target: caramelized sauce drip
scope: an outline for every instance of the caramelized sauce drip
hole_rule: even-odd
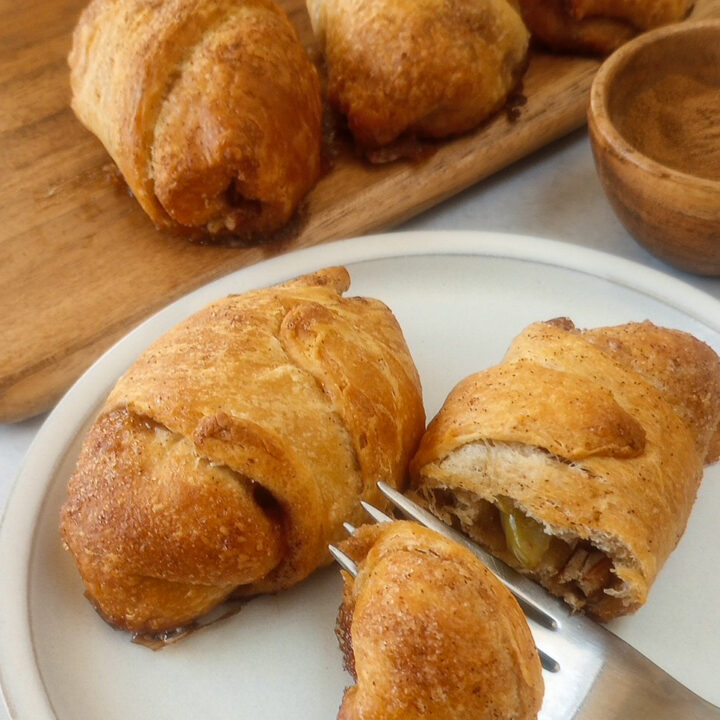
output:
[[[339,609],[335,628],[335,632],[343,657],[343,663],[344,667],[350,674],[357,681],[354,653],[352,642],[351,629],[352,618],[354,610],[347,602],[343,602]]]
[[[132,642],[146,647],[154,651],[158,651],[183,639],[220,621],[233,616],[239,612],[248,600],[231,598],[202,617],[187,625],[155,633],[133,633],[131,637]]]
[[[522,87],[518,87],[515,91],[508,96],[504,109],[508,121],[513,122],[518,121],[521,115],[521,108],[527,104],[527,98],[523,92]]]

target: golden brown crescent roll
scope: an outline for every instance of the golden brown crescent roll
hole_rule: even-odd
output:
[[[558,51],[581,52],[607,55],[640,32],[681,20],[686,16],[694,4],[694,0],[519,0],[522,16],[533,36],[552,49]]]
[[[634,611],[645,602],[651,584],[684,531],[701,479],[704,464],[717,460],[720,445],[720,360],[712,349],[685,332],[661,328],[647,322],[579,331],[567,319],[530,325],[514,341],[501,364],[466,378],[453,389],[438,415],[432,421],[411,464],[412,483],[419,498],[444,520],[458,522],[466,533],[510,565],[527,574],[574,607],[605,621]]]
[[[403,136],[438,138],[466,131],[476,126],[501,107],[525,70],[529,35],[516,9],[505,0],[306,0],[314,30],[324,50],[328,75],[328,93],[331,103],[348,118],[350,129],[360,147],[371,149],[386,145]]]
[[[320,173],[321,102],[318,76],[285,13],[270,0],[94,0],[79,17],[69,58],[73,109],[82,123],[99,138],[119,168],[137,200],[158,227],[180,231],[253,236],[270,233],[287,222]]]
[[[155,342],[116,384],[87,435],[62,509],[61,536],[76,561],[91,601],[112,626],[151,633],[185,625],[232,594],[243,596],[288,588],[329,560],[327,544],[343,536],[342,521],[361,521],[360,499],[383,503],[375,485],[380,478],[400,488],[425,424],[419,378],[400,329],[389,308],[375,299],[341,296],[350,284],[345,268],[330,268],[282,285],[222,299],[195,314]]]
[[[537,717],[542,701],[544,688],[539,657],[524,616],[513,596],[470,551],[434,532],[413,523],[401,521],[363,527],[341,547],[360,565],[356,580],[344,571],[345,586],[337,630],[347,665],[357,683],[346,690],[338,718],[342,720],[409,720],[413,718],[432,718],[436,720],[529,720]]]

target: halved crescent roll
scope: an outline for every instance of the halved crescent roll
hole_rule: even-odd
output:
[[[337,630],[346,663],[357,683],[346,690],[338,718],[342,720],[408,720],[412,718],[432,718],[436,720],[530,720],[536,718],[542,703],[544,689],[540,661],[526,620],[514,597],[470,551],[434,532],[411,522],[400,521],[386,524],[363,526],[341,546],[360,566],[356,580],[343,571],[345,583]]]
[[[440,138],[472,129],[502,107],[509,93],[515,88],[526,68],[529,35],[515,7],[503,0],[306,0],[312,24],[326,58],[329,101],[348,118],[349,127],[360,147],[371,150],[388,144],[402,137]]]
[[[360,499],[383,503],[375,485],[380,478],[402,488],[408,463],[425,426],[419,378],[400,329],[390,310],[376,299],[341,296],[350,284],[345,268],[330,268],[283,285],[221,299],[194,315],[155,342],[115,385],[84,442],[61,515],[62,538],[78,565],[90,600],[111,625],[133,631],[154,632],[184,626],[230,596],[277,591],[297,583],[330,559],[327,545],[343,536],[342,521],[361,521]]]
[[[634,611],[646,601],[650,586],[683,533],[701,480],[704,463],[716,461],[720,448],[720,359],[710,347],[684,332],[656,327],[648,322],[579,332],[568,319],[531,325],[515,339],[501,364],[467,378],[456,386],[429,427],[411,464],[412,484],[419,499],[444,520],[459,524],[466,533],[513,567],[529,575],[572,605],[604,621]]]
[[[271,233],[286,223],[320,174],[321,102],[318,76],[284,11],[272,0],[92,0],[78,21],[69,58],[73,110],[82,123],[98,137],[119,168],[138,202],[158,227],[212,235],[227,234],[250,237]]]

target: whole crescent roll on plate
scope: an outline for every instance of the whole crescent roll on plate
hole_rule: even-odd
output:
[[[553,50],[607,55],[639,33],[686,18],[695,0],[518,0],[524,20],[534,37]]]
[[[346,664],[357,683],[346,690],[338,720],[403,720],[413,718],[432,718],[436,720],[530,720],[538,716],[544,690],[540,661],[527,622],[514,597],[470,551],[430,530],[409,522],[400,521],[386,524],[362,526],[341,548],[359,564],[357,579],[343,571],[345,586],[337,629]]]
[[[62,511],[61,534],[80,571],[90,600],[107,621],[117,628],[152,633],[187,625],[231,595],[246,596],[288,588],[330,560],[327,545],[343,536],[342,521],[363,519],[359,500],[383,503],[375,484],[380,479],[402,488],[408,463],[422,433],[425,419],[418,376],[400,328],[390,310],[376,299],[341,296],[350,284],[345,268],[330,268],[283,285],[221,299],[195,314],[155,342],[117,382],[85,439]]]
[[[69,57],[73,110],[82,123],[98,137],[112,157],[141,206],[157,226],[183,232],[210,235],[230,234],[252,237],[269,234],[285,224],[320,173],[321,102],[318,76],[284,11],[270,0],[93,0],[78,20]]]
[[[531,576],[570,604],[604,621],[634,611],[645,602],[652,583],[684,531],[701,480],[704,463],[715,461],[720,453],[720,360],[712,349],[687,333],[657,327],[648,322],[579,331],[567,319],[530,325],[513,342],[501,364],[466,378],[453,389],[437,416],[432,421],[411,464],[412,484],[420,500],[444,520],[459,524],[467,534],[510,565]]]
[[[330,102],[348,118],[349,127],[360,147],[371,150],[388,144],[402,137],[440,138],[472,129],[502,107],[508,95],[516,86],[526,67],[529,35],[516,9],[505,0],[306,0],[315,33],[325,54]]]

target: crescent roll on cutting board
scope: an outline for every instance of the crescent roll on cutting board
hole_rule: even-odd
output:
[[[505,0],[306,0],[314,31],[324,52],[327,67],[329,100],[348,120],[350,130],[361,148],[372,150],[389,144],[401,137],[440,138],[472,129],[502,107],[508,95],[516,86],[526,67],[529,35],[517,11]]]
[[[87,595],[103,617],[115,627],[149,633],[184,626],[232,595],[247,596],[288,588],[331,559],[326,546],[344,536],[342,521],[362,521],[361,499],[383,504],[375,485],[380,478],[402,488],[408,463],[425,426],[419,378],[397,322],[385,304],[371,298],[341,296],[350,284],[345,268],[330,268],[283,285],[218,300],[156,341],[116,384],[85,439],[62,511],[60,532],[84,579]]]
[[[530,325],[513,342],[501,364],[466,378],[453,389],[436,418],[432,421],[411,464],[412,484],[421,502],[446,521],[454,523],[496,556],[533,578],[570,604],[604,621],[632,612],[645,603],[650,586],[684,531],[700,483],[704,464],[715,461],[720,453],[720,360],[712,349],[685,332],[661,328],[647,322],[581,331],[566,319]]]
[[[343,571],[345,584],[337,631],[346,664],[357,683],[346,690],[338,720],[401,720],[424,717],[440,720],[529,720],[537,717],[542,701],[544,688],[539,657],[524,615],[513,596],[470,551],[430,530],[411,522],[397,522],[362,526],[341,548],[357,562],[359,572],[355,579]]]
[[[138,202],[158,227],[208,235],[231,234],[250,237],[269,234],[286,223],[320,174],[321,102],[318,76],[283,9],[270,0],[93,0],[79,18],[69,58],[73,110],[82,123],[99,138],[117,165]]]
[[[607,55],[639,33],[667,24],[679,21],[686,17],[694,4],[694,0],[519,0],[523,18],[534,37],[553,50]]]

